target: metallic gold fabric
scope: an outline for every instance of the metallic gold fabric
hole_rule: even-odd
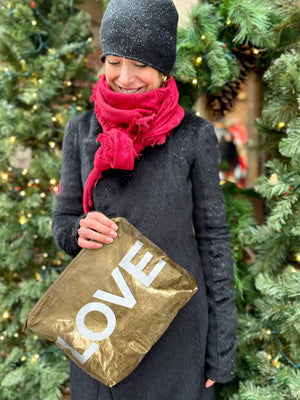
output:
[[[113,386],[130,374],[157,340],[161,337],[178,312],[197,291],[196,281],[191,274],[170,259],[165,253],[139,232],[126,219],[118,217],[113,220],[118,226],[118,235],[113,244],[105,245],[100,250],[91,250],[83,249],[41,298],[28,314],[26,322],[29,329],[41,336],[55,343],[84,371],[108,386]]]

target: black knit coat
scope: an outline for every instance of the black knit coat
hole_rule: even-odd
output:
[[[219,165],[218,144],[212,123],[186,112],[184,119],[164,144],[144,149],[133,171],[113,170],[105,171],[93,191],[94,208],[110,218],[120,216],[125,218],[157,245],[172,259],[188,270],[197,279],[198,291],[186,306],[181,310],[167,330],[134,371],[116,386],[109,388],[87,375],[71,362],[71,400],[213,400],[215,388],[205,389],[205,382],[207,378],[223,383],[232,380],[236,348],[236,313],[234,303],[233,270],[229,235],[226,220],[226,213],[219,181]],[[93,166],[94,155],[100,144],[95,140],[102,130],[92,110],[71,120],[67,125],[63,148],[63,161],[61,175],[61,188],[53,215],[53,235],[58,245],[68,254],[75,256],[81,250],[77,243],[79,220],[84,217],[82,206],[83,186]]]

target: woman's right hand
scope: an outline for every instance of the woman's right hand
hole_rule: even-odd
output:
[[[86,217],[80,220],[80,227],[78,230],[78,245],[83,248],[92,249],[98,249],[102,247],[103,243],[108,244],[112,243],[114,238],[117,236],[117,232],[118,226],[103,214],[99,212],[91,212],[86,215]]]

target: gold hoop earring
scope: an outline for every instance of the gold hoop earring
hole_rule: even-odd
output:
[[[168,76],[163,74],[162,75],[162,82],[165,83],[167,82],[168,78]]]

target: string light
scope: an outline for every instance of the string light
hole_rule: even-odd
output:
[[[205,34],[204,36],[203,34],[201,37],[202,40],[205,40],[206,38]]]
[[[278,128],[281,129],[284,127],[285,127],[285,123],[283,122],[279,122],[278,124]]]
[[[35,354],[34,357],[33,355],[30,361],[32,365],[33,364],[36,363],[36,362],[39,358],[40,357],[39,354]]]
[[[48,144],[50,148],[54,149],[56,147],[56,143],[53,141],[49,141]]]
[[[9,319],[11,316],[9,312],[8,311],[4,311],[3,315],[2,313],[2,318],[5,320]]]
[[[37,281],[42,282],[43,280],[40,275],[39,273],[35,273],[35,277]]]
[[[196,85],[198,84],[198,82],[197,78],[194,78],[192,81],[193,84]]]
[[[202,62],[202,56],[198,56],[195,61],[195,66],[199,66]]]
[[[32,20],[31,22],[33,26],[36,26],[37,25],[37,21],[36,20]]]
[[[24,216],[22,216],[19,218],[19,222],[21,226],[22,225],[26,224],[27,220],[28,219]]]
[[[1,178],[3,181],[7,181],[9,177],[10,176],[6,173],[2,173],[1,176]]]

